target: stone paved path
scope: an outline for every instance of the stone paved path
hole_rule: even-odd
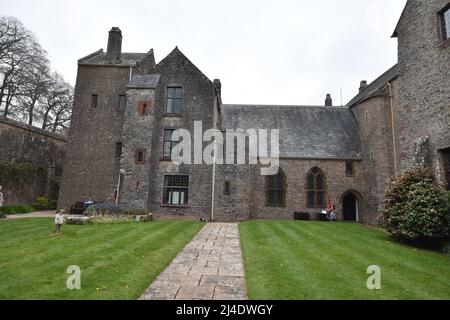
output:
[[[158,277],[139,300],[247,300],[244,269],[240,244],[238,226],[234,223],[227,224],[223,223],[208,223],[170,264]]]
[[[44,218],[53,217],[54,219],[56,212],[54,211],[42,211],[40,212],[36,212],[24,214],[21,214],[7,215],[7,219],[11,220],[29,218]]]

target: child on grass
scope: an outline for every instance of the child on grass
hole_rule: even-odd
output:
[[[54,235],[58,235],[62,234],[61,229],[62,224],[64,223],[64,219],[63,215],[65,212],[65,210],[64,209],[60,209],[57,213],[54,220],[55,228],[52,234]]]

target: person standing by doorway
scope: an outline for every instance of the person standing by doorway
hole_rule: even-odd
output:
[[[336,208],[333,203],[333,209],[331,215],[331,220],[332,222],[336,222],[337,220],[337,213]]]
[[[332,200],[330,199],[328,202],[326,210],[327,218],[330,222],[335,221],[336,221],[336,208]]]

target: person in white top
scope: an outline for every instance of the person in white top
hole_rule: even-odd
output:
[[[1,190],[2,192],[2,186],[0,186],[0,207],[2,207],[4,202],[3,192],[2,194]]]
[[[65,212],[65,210],[64,209],[60,209],[57,213],[55,217],[54,223],[55,225],[55,229],[53,233],[55,235],[60,235],[61,233],[61,227],[64,222],[64,218],[63,215]]]

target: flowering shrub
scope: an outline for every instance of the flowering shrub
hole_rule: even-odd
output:
[[[105,202],[106,203],[101,203],[89,206],[84,212],[84,215],[92,217],[96,217],[98,216],[122,218],[131,217],[132,219],[137,216],[152,216],[149,211],[144,209],[130,208],[121,207],[114,204]]]
[[[433,176],[430,170],[420,167],[416,167],[395,178],[392,179],[386,192],[382,207],[378,220],[379,225],[398,239],[410,241],[428,239],[444,239],[449,237],[450,229],[450,202],[446,191],[441,188],[435,186],[433,182]]]
[[[103,203],[95,204],[95,207],[96,215],[105,215],[110,216],[121,215],[123,214],[122,211],[121,207],[114,204],[115,203],[110,203],[107,202]]]

